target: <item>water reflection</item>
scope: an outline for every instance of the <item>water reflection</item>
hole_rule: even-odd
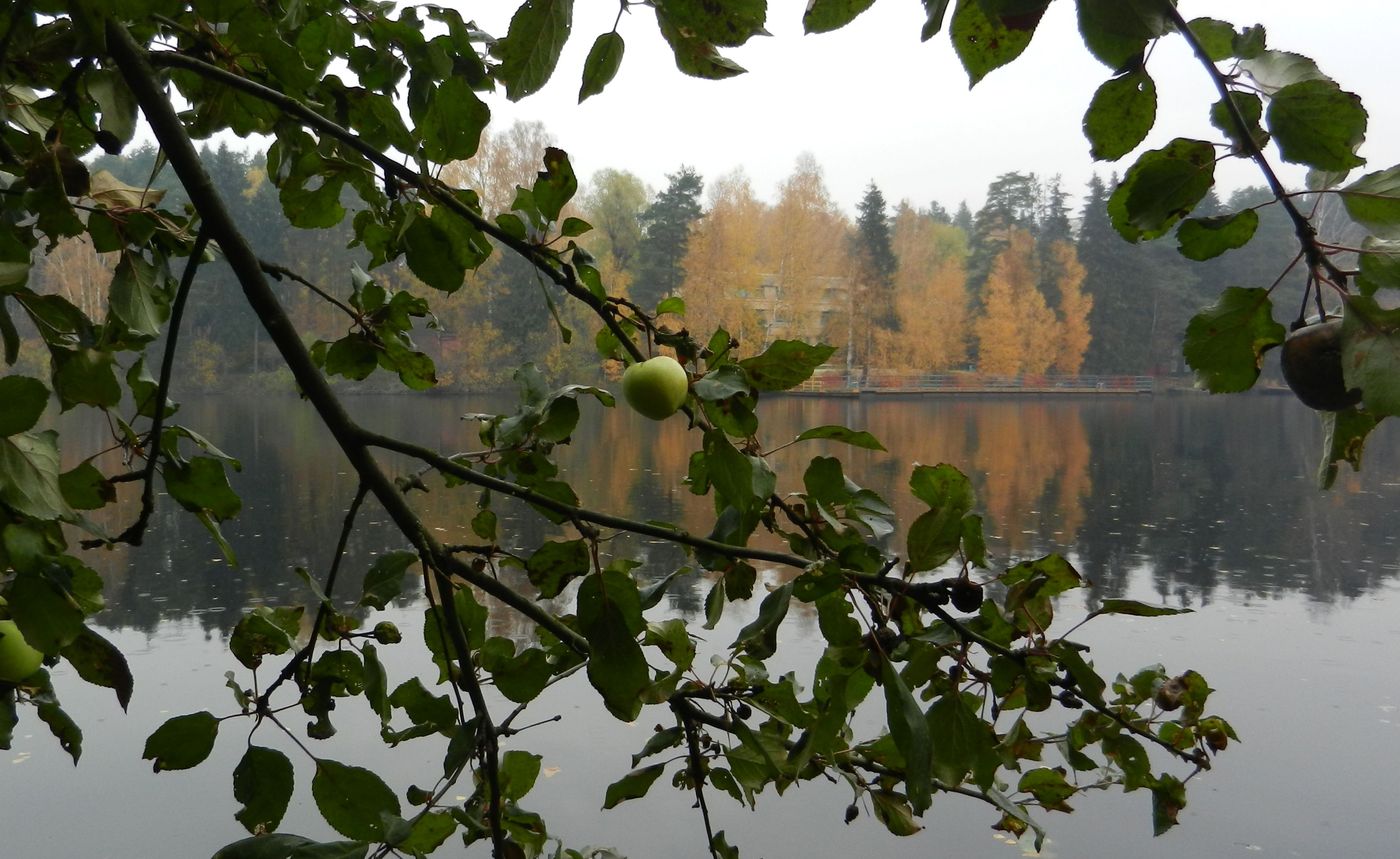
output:
[[[1181,396],[1136,399],[1007,401],[904,399],[823,400],[790,398],[765,403],[765,444],[777,448],[808,426],[839,423],[873,432],[890,452],[871,452],[825,442],[801,442],[774,455],[777,470],[797,480],[812,455],[841,455],[852,479],[885,495],[904,522],[913,521],[920,504],[906,488],[914,464],[950,462],[967,471],[977,489],[993,556],[1007,562],[1057,551],[1070,554],[1101,597],[1122,595],[1136,576],[1146,576],[1159,596],[1184,605],[1207,603],[1218,588],[1262,596],[1296,590],[1321,603],[1366,594],[1400,571],[1396,536],[1383,525],[1397,498],[1397,447],[1384,428],[1376,435],[1362,475],[1344,474],[1333,492],[1318,493],[1312,481],[1319,433],[1312,414],[1285,397],[1221,399]],[[292,568],[325,569],[354,481],[309,407],[296,400],[213,399],[186,404],[179,420],[206,431],[245,466],[232,480],[245,501],[242,514],[224,527],[242,562],[230,570],[204,528],[169,503],[162,503],[140,552],[119,548],[89,560],[108,575],[108,626],[151,631],[164,620],[193,616],[209,630],[229,631],[243,606],[305,598]],[[643,519],[662,519],[704,534],[713,502],[691,494],[681,481],[698,437],[677,421],[658,424],[589,402],[573,444],[558,451],[563,473],[587,505]],[[467,402],[443,399],[368,398],[351,400],[351,408],[374,427],[450,452],[479,448],[474,425],[458,419],[462,413],[509,407],[509,402]],[[443,542],[468,542],[478,492],[432,484],[432,491],[412,496],[429,526]],[[375,555],[404,543],[372,503],[349,543],[351,563],[342,594],[358,594],[357,579]],[[522,507],[499,501],[503,546],[523,550],[562,531]],[[683,552],[659,541],[618,539],[613,551],[645,560],[639,575],[656,580],[686,563]],[[704,589],[697,585],[672,591],[672,611],[698,613]],[[106,427],[91,421],[67,429],[84,436],[81,449],[97,445]],[[390,462],[390,469],[409,473],[412,462]],[[128,510],[105,523],[118,530]]]
[[[1156,662],[1200,669],[1221,691],[1217,703],[1246,738],[1219,769],[1196,782],[1182,828],[1150,842],[1145,796],[1098,797],[1079,815],[1051,818],[1051,856],[1391,855],[1389,837],[1355,823],[1389,815],[1393,773],[1400,764],[1400,699],[1380,678],[1400,642],[1397,543],[1384,524],[1400,497],[1396,443],[1383,426],[1359,476],[1345,475],[1328,495],[1312,488],[1318,433],[1314,416],[1286,398],[1162,397],[1126,400],[775,400],[765,403],[765,444],[776,448],[808,426],[839,423],[874,432],[889,454],[809,441],[775,454],[780,472],[797,476],[812,455],[839,454],[853,479],[884,494],[907,523],[919,510],[905,483],[914,463],[952,462],[970,473],[987,517],[990,550],[1000,563],[1062,550],[1096,583],[1083,602],[1119,595],[1213,608],[1169,621],[1112,620],[1080,631],[1108,672]],[[83,764],[76,773],[33,721],[16,741],[25,792],[89,810],[61,827],[32,827],[17,803],[0,804],[6,855],[192,856],[240,836],[227,781],[243,742],[221,740],[215,758],[195,772],[154,775],[136,758],[146,735],[170,715],[211,707],[227,712],[225,636],[247,604],[306,600],[292,567],[324,571],[355,485],[309,408],[297,400],[187,402],[180,418],[244,461],[234,485],[244,497],[244,513],[225,528],[243,564],[230,570],[200,525],[163,504],[144,548],[91,553],[108,578],[108,609],[99,620],[133,661],[138,687],[130,715],[118,714],[109,694],[60,675],[62,696],[91,728]],[[559,686],[534,708],[543,716],[561,712],[566,729],[532,733],[525,741],[559,776],[543,779],[530,799],[572,843],[616,844],[633,856],[694,855],[699,842],[689,796],[657,787],[647,801],[597,813],[604,785],[621,775],[651,723],[623,727],[601,715],[592,698]],[[587,505],[704,531],[712,500],[693,496],[680,481],[698,438],[676,421],[660,425],[589,402],[573,444],[559,451],[564,470]],[[839,823],[848,794],[814,783],[796,797],[762,799],[758,816],[722,806],[723,826],[754,856],[849,855],[875,847],[888,856],[1010,856],[1021,851],[995,842],[976,810],[952,801],[936,803],[923,837],[895,841],[864,817],[851,827]],[[509,407],[507,403],[365,397],[349,404],[367,424],[449,452],[480,446],[461,413]],[[437,767],[442,750],[360,743],[323,752],[373,766],[404,785]],[[434,485],[412,498],[442,542],[468,542],[477,493]],[[404,545],[376,507],[368,504],[351,542],[342,595],[353,598],[374,555]],[[658,579],[687,562],[681,551],[656,541],[618,539],[612,551],[645,560],[640,575]],[[503,508],[503,543],[522,549],[559,534],[559,529],[519,506]],[[416,594],[408,593],[387,613],[409,636],[405,648],[384,648],[392,675],[404,677],[421,617]],[[667,611],[696,616],[709,583],[699,573],[668,593]],[[812,620],[798,607],[782,632],[796,659],[811,648]],[[343,738],[371,736],[378,727],[367,707],[338,710]],[[306,798],[304,779],[286,826],[329,838]],[[529,632],[513,611],[492,617],[492,633],[518,638]],[[722,645],[744,619],[736,607],[712,636]],[[91,422],[68,428],[98,447],[107,428]],[[162,818],[158,845],[144,822]],[[114,782],[135,787],[113,801]],[[500,574],[523,586],[518,570]]]

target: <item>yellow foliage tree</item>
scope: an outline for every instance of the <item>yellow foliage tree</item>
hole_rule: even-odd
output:
[[[809,152],[797,157],[793,172],[779,184],[777,203],[767,212],[762,228],[761,258],[766,272],[771,275],[764,303],[765,343],[781,337],[818,341],[831,339],[834,319],[844,317],[848,310],[842,278],[846,273],[846,237],[850,226],[829,195],[820,166]]]
[[[1016,229],[1011,231],[1005,247],[996,257],[983,290],[983,313],[973,327],[979,350],[978,366],[981,372],[1001,375],[1045,373],[1057,358],[1058,326],[1056,318],[1038,287],[1039,276],[1033,236],[1022,230]]]
[[[1082,290],[1086,272],[1084,266],[1079,262],[1074,245],[1062,240],[1051,247],[1051,259],[1057,270],[1056,284],[1059,294],[1059,342],[1053,366],[1060,372],[1071,375],[1079,375],[1087,350],[1092,340],[1089,319],[1094,299]]]
[[[895,303],[900,326],[898,331],[877,330],[873,363],[881,368],[925,372],[937,372],[958,368],[966,362],[968,350],[968,300],[965,265],[968,244],[962,230],[918,212],[904,202],[897,208],[893,219],[892,246],[899,263],[895,276]]]
[[[723,327],[742,342],[757,343],[762,341],[764,329],[757,300],[761,293],[763,278],[759,255],[759,232],[764,206],[754,195],[750,182],[741,168],[711,183],[709,210],[692,229],[683,266],[686,276],[681,288],[681,296],[686,301],[687,324],[702,342],[716,327]]]

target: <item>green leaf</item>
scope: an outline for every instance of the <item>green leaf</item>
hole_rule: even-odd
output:
[[[133,691],[134,682],[126,659],[120,650],[103,637],[85,625],[78,636],[62,648],[61,654],[74,668],[82,679],[89,683],[114,690],[122,709],[126,710]]]
[[[294,776],[292,764],[285,754],[277,750],[253,745],[249,746],[233,773],[234,798],[244,806],[234,816],[249,832],[271,831],[276,829],[285,814],[293,792]]]
[[[1358,287],[1363,295],[1370,295],[1379,289],[1400,289],[1400,242],[1383,240],[1372,236],[1368,236],[1362,240],[1359,258],[1359,273],[1356,280]]]
[[[448,813],[431,812],[423,815],[413,822],[411,834],[398,845],[398,849],[417,855],[421,854],[426,855],[431,853],[443,844],[457,828],[458,822]]]
[[[1234,56],[1234,47],[1236,32],[1233,26],[1227,22],[1205,17],[1199,17],[1188,22],[1188,27],[1201,45],[1211,62],[1221,62]]]
[[[229,650],[241,664],[250,669],[257,668],[265,655],[280,655],[294,648],[304,610],[303,606],[287,607],[257,606],[243,616],[235,626],[229,642]]]
[[[563,207],[572,198],[578,187],[577,180],[566,152],[556,147],[546,147],[543,157],[545,170],[538,173],[536,180],[532,187],[532,195],[539,212],[550,222],[557,221]]]
[[[1170,27],[1159,0],[1077,0],[1079,28],[1085,44],[1096,57],[1110,68],[1120,72],[1135,64],[1140,64],[1148,42],[1169,31]]]
[[[1229,250],[1242,247],[1251,240],[1259,224],[1258,213],[1251,208],[1243,211],[1228,215],[1186,219],[1177,230],[1178,251],[1188,259],[1202,261],[1214,258]]]
[[[875,0],[811,0],[803,16],[804,32],[808,34],[834,31],[843,27],[872,5]]]
[[[964,516],[969,513],[975,500],[970,481],[952,465],[941,464],[933,467],[918,464],[911,475],[910,488],[915,496],[929,505],[930,510],[922,514],[911,524],[906,540],[909,561],[915,570],[933,569],[950,559],[957,551],[961,543]]]
[[[891,735],[905,762],[905,784],[914,814],[921,814],[930,807],[932,799],[932,748],[928,721],[894,664],[886,658],[882,660],[881,682],[884,690],[887,721]]]
[[[370,846],[357,842],[318,843],[302,836],[284,833],[272,833],[246,838],[225,846],[215,853],[213,859],[364,859]]]
[[[527,0],[513,15],[506,38],[497,42],[493,50],[502,61],[496,76],[505,83],[507,96],[512,101],[517,101],[541,89],[552,75],[571,27],[573,2],[569,0]]]
[[[1348,296],[1344,304],[1342,336],[1342,362],[1346,389],[1359,388],[1363,391],[1363,403],[1367,411],[1378,418],[1400,415],[1400,309],[1385,310],[1370,296]]]
[[[384,610],[390,602],[401,594],[406,570],[419,560],[417,553],[409,551],[399,551],[386,554],[376,559],[364,578],[362,594],[357,604]]]
[[[541,769],[542,756],[518,750],[510,750],[503,754],[500,761],[501,795],[506,800],[517,801],[523,798],[533,788]]]
[[[49,729],[51,734],[58,740],[61,747],[68,752],[76,767],[81,755],[83,734],[80,728],[52,697],[48,696],[48,700],[40,699],[36,705],[36,713]]]
[[[941,31],[946,12],[951,0],[922,0],[925,10],[925,22],[921,29],[921,41],[926,42]]]
[[[590,96],[601,93],[607,84],[611,82],[620,67],[624,52],[624,40],[618,32],[612,31],[598,36],[586,57],[578,100],[580,104]]]
[[[1351,465],[1354,471],[1359,471],[1366,438],[1379,422],[1380,418],[1363,409],[1351,409],[1341,412],[1319,412],[1324,433],[1323,444],[1324,454],[1319,465],[1318,482],[1320,488],[1330,489],[1338,475],[1338,463],[1345,461]]]
[[[339,375],[356,381],[365,379],[377,369],[379,361],[379,348],[364,332],[352,332],[344,337],[330,343],[324,354],[313,352],[328,375]],[[326,341],[319,341],[318,346]]]
[[[1174,776],[1164,774],[1151,780],[1149,786],[1153,795],[1153,824],[1154,836],[1160,836],[1177,824],[1179,812],[1186,806],[1186,796],[1185,785]]]
[[[219,521],[227,520],[237,515],[241,508],[241,500],[229,485],[224,462],[212,457],[196,456],[183,465],[167,462],[163,472],[166,488],[170,495],[186,509],[196,512],[206,512]]]
[[[760,355],[739,361],[756,388],[761,391],[774,391],[787,390],[797,386],[811,377],[812,373],[835,353],[835,347],[827,345],[814,345],[792,340],[777,340]]]
[[[316,770],[312,783],[312,794],[323,818],[338,832],[348,838],[364,841],[378,841],[384,835],[384,825],[381,815],[388,814],[399,817],[401,809],[397,798],[391,789],[372,771],[326,759],[317,759]]]
[[[632,766],[636,767],[640,760],[668,749],[677,747],[684,739],[684,731],[678,726],[672,726],[654,732],[648,739],[641,751],[632,756]]]
[[[1261,149],[1270,141],[1270,134],[1262,128],[1263,105],[1261,99],[1254,93],[1232,91],[1229,96],[1230,103],[1222,99],[1213,104],[1210,112],[1211,124],[1221,130],[1232,142],[1234,153],[1241,154],[1249,152],[1251,140],[1254,147]],[[1229,108],[1231,101],[1235,105],[1245,123],[1243,131]]]
[[[1214,185],[1215,149],[1209,142],[1177,138],[1163,148],[1143,153],[1127,172],[1122,182],[1109,198],[1108,211],[1115,229],[1126,239],[1133,242],[1160,237],[1195,207]]]
[[[169,298],[162,288],[162,277],[156,267],[137,254],[123,253],[112,278],[109,296],[111,310],[136,335],[153,338],[159,335],[170,314]]]
[[[663,14],[670,25],[697,38],[718,46],[729,47],[742,45],[755,35],[766,35],[764,28],[767,0],[704,0],[673,0],[662,5],[658,12]]]
[[[719,80],[745,73],[745,69],[717,52],[714,42],[697,35],[692,28],[673,19],[673,8],[669,5],[657,10],[657,19],[663,36],[671,47],[678,69],[688,75],[705,79]]]
[[[1091,156],[1097,160],[1116,160],[1129,153],[1142,142],[1155,123],[1157,103],[1155,83],[1144,68],[1140,67],[1123,75],[1108,80],[1098,88],[1083,119],[1083,130],[1091,145]]]
[[[115,374],[115,356],[109,352],[84,348],[75,350],[65,349],[52,349],[51,354],[54,368],[53,381],[63,412],[79,404],[107,408],[118,406],[121,400],[122,392]]]
[[[539,588],[539,599],[551,599],[559,595],[567,584],[574,579],[587,574],[591,568],[591,553],[587,541],[580,539],[569,541],[545,541],[526,562],[526,571],[531,583]]]
[[[915,822],[910,805],[902,795],[882,790],[869,792],[875,816],[891,834],[902,837],[909,836],[921,831],[922,827]]]
[[[1047,810],[1069,812],[1073,809],[1064,801],[1075,794],[1076,789],[1066,781],[1064,771],[1059,768],[1048,768],[1042,767],[1032,769],[1023,774],[1018,785],[1018,790],[1028,793]]]
[[[38,519],[49,520],[71,517],[73,514],[62,494],[60,483],[60,459],[57,447],[58,434],[51,429],[38,433],[27,432],[0,439],[0,502],[13,510]]]
[[[6,405],[0,411],[0,437],[11,436],[31,429],[38,421],[48,404],[50,393],[47,387],[39,380],[27,376],[13,375],[0,378],[0,401]]]
[[[838,425],[826,425],[805,430],[796,437],[795,441],[801,441],[819,439],[834,440],[860,448],[872,450],[885,451],[883,446],[870,432],[852,430],[846,427]]]
[[[950,35],[956,53],[969,76],[970,87],[974,86],[990,72],[1013,61],[1026,49],[1049,1],[1033,2],[1019,15],[989,16],[980,0],[958,0],[950,26]]]
[[[604,570],[584,578],[578,592],[576,612],[580,631],[588,641],[591,649],[587,672],[590,682],[601,695],[609,712],[622,721],[633,721],[642,709],[641,695],[650,685],[650,677],[641,647],[636,638],[643,628],[639,596],[636,585],[630,576],[614,570]]]
[[[1285,327],[1274,321],[1268,291],[1261,288],[1228,287],[1215,304],[1194,316],[1188,325],[1183,347],[1183,356],[1196,374],[1197,385],[1213,393],[1237,392],[1249,389],[1258,377],[1265,349],[1282,344],[1286,335]]]
[[[1241,70],[1249,74],[1263,91],[1271,93],[1297,83],[1307,81],[1331,81],[1322,73],[1313,60],[1305,56],[1289,52],[1266,50],[1241,60],[1239,64]]]
[[[480,100],[465,77],[448,77],[434,89],[418,125],[423,141],[423,154],[428,160],[441,164],[472,158],[477,152],[481,134],[489,122],[491,114],[487,105]]]
[[[1139,617],[1153,617],[1168,616],[1191,613],[1192,609],[1178,608],[1150,604],[1128,599],[1115,599],[1103,599],[1098,608],[1091,612],[1090,617],[1101,615],[1125,615]]]
[[[117,498],[115,486],[90,462],[83,462],[71,470],[60,475],[59,479],[60,491],[69,505],[78,510],[91,510],[100,509],[110,503],[115,502]]]
[[[990,726],[979,718],[959,693],[949,693],[940,697],[928,712],[928,724],[935,777],[947,784],[958,784],[978,765],[979,759],[994,752],[995,741]]]
[[[518,654],[513,653],[514,646],[509,639],[493,638],[488,640],[481,651],[481,666],[492,674],[492,679],[500,693],[512,702],[523,704],[534,700],[548,684],[554,673],[548,654],[538,647],[529,647]],[[493,646],[493,642],[501,642],[512,651],[487,654]]]
[[[1400,165],[1388,169],[1367,174],[1338,191],[1349,214],[1355,221],[1381,237],[1400,240]]]
[[[30,646],[46,654],[56,653],[80,637],[84,628],[84,620],[87,609],[79,598],[82,590],[81,583],[75,582],[67,569],[61,566],[51,566],[39,572],[18,575],[10,582],[7,592],[11,615],[23,636]],[[7,549],[13,545],[7,541]],[[100,588],[100,577],[96,583]]]
[[[1332,81],[1310,80],[1292,84],[1277,91],[1270,100],[1266,116],[1267,124],[1284,160],[1324,170],[1348,170],[1365,162],[1354,153],[1366,137],[1367,115],[1357,94],[1343,91]]]
[[[757,617],[740,630],[734,641],[730,645],[731,650],[742,647],[744,651],[756,659],[762,660],[770,657],[777,651],[777,631],[788,611],[794,586],[792,582],[788,582],[768,594],[761,603]]]
[[[203,762],[210,754],[217,738],[219,720],[207,711],[171,718],[150,735],[145,744],[142,758],[154,761],[154,771],[189,769]]]
[[[635,799],[644,797],[657,778],[664,770],[664,764],[656,764],[634,770],[607,787],[603,809],[610,809],[629,799]]]

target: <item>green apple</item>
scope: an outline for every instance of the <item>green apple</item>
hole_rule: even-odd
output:
[[[686,400],[689,382],[686,371],[676,360],[668,356],[659,356],[631,365],[625,371],[622,380],[623,397],[637,412],[653,420],[663,420],[675,413]]]
[[[34,673],[42,664],[43,654],[30,646],[21,634],[13,620],[0,620],[0,682],[11,683],[18,683]]]

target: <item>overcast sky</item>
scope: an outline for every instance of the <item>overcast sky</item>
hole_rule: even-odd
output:
[[[650,9],[640,7],[624,15],[619,30],[627,44],[621,72],[602,94],[576,104],[583,60],[595,36],[610,29],[618,4],[604,0],[581,0],[576,5],[573,35],[546,89],[516,105],[492,96],[493,126],[502,127],[517,119],[543,120],[585,179],[604,166],[631,170],[658,190],[681,163],[693,166],[709,179],[742,165],[760,196],[769,200],[800,152],[810,151],[822,165],[833,198],[849,212],[872,179],[893,203],[905,197],[920,207],[935,199],[951,210],[964,200],[976,211],[991,179],[1010,170],[1063,175],[1065,188],[1078,197],[1091,174],[1125,170],[1133,156],[1113,164],[1093,163],[1080,127],[1093,90],[1111,74],[1082,47],[1070,0],[1053,3],[1026,52],[1012,65],[995,70],[972,91],[944,31],[926,44],[918,41],[924,11],[918,0],[882,0],[840,32],[805,37],[800,30],[805,0],[769,0],[768,30],[774,35],[725,52],[750,72],[727,81],[698,81],[677,71]],[[1370,113],[1365,172],[1400,163],[1400,44],[1400,2],[1388,0],[1179,0],[1186,18],[1208,15],[1242,25],[1264,23],[1271,48],[1308,54],[1342,86],[1359,94]],[[1158,122],[1143,148],[1157,148],[1175,136],[1222,138],[1207,122],[1207,110],[1217,97],[1208,78],[1177,37],[1160,42],[1147,65],[1159,88]],[[472,10],[485,29],[504,36],[515,2],[497,1]],[[1238,160],[1217,171],[1224,190],[1260,183],[1257,171]],[[1302,170],[1283,170],[1285,181],[1301,185]]]

